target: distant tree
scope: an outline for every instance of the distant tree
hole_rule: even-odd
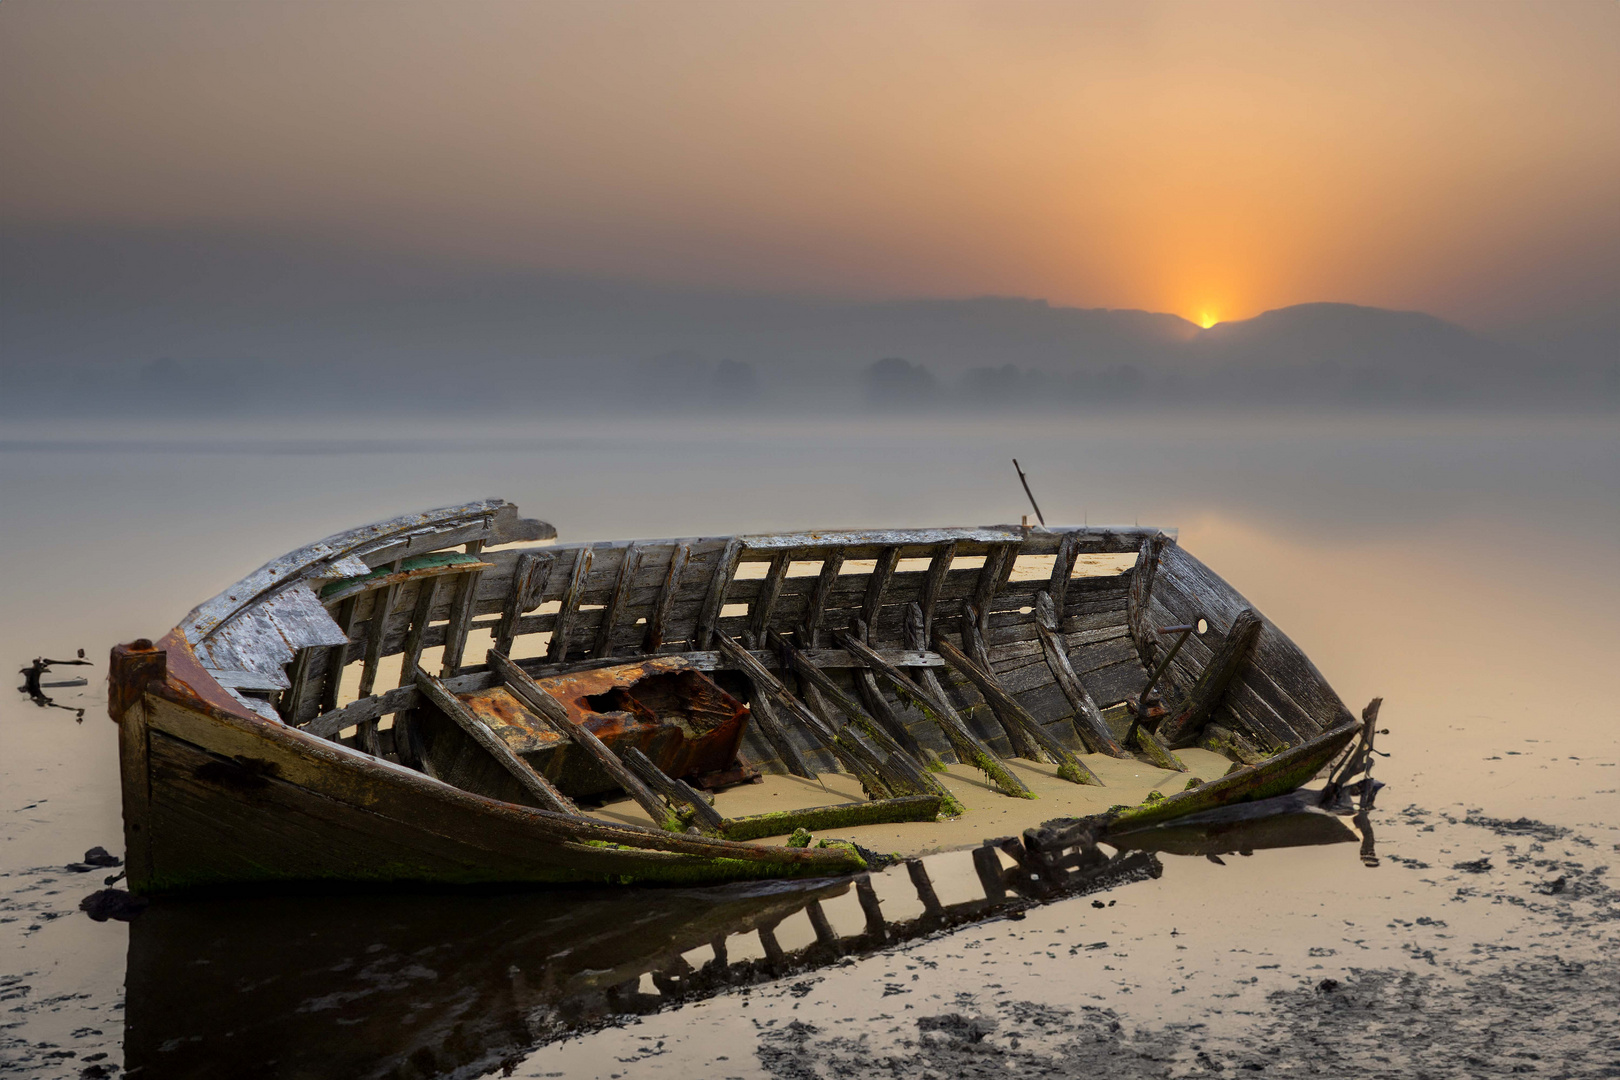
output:
[[[889,408],[914,407],[931,403],[938,394],[938,380],[924,365],[912,363],[902,358],[882,358],[870,365],[865,371],[863,381],[868,402],[878,406]]]

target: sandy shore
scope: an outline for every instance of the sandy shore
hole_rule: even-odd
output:
[[[1189,769],[1188,773],[1169,772],[1141,762],[1087,754],[1081,758],[1106,786],[1076,785],[1056,777],[1056,766],[1009,758],[1009,764],[1037,798],[1031,801],[1002,795],[975,769],[955,764],[937,776],[968,809],[962,816],[939,821],[857,826],[826,833],[880,852],[911,856],[975,847],[985,838],[1015,834],[1051,818],[1099,813],[1114,805],[1139,803],[1155,790],[1168,795],[1183,790],[1190,778],[1214,779],[1224,774],[1233,763],[1216,753],[1197,748],[1177,752]],[[827,773],[813,781],[787,775],[767,775],[761,783],[742,785],[719,793],[714,804],[724,817],[739,817],[781,810],[866,801],[857,779],[844,773]],[[593,814],[604,819],[647,825],[652,822],[635,802],[625,798],[606,804]],[[756,842],[780,846],[787,837],[772,837]]]

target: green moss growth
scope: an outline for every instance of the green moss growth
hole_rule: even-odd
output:
[[[1204,782],[1200,777],[1192,777],[1186,783],[1183,790],[1191,790],[1202,785]]]
[[[795,830],[787,842],[787,847],[803,848],[808,847],[813,838],[811,833],[802,827]]]

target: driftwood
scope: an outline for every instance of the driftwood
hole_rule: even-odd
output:
[[[419,670],[415,678],[419,691],[502,765],[536,800],[542,808],[568,814],[579,814],[577,808],[543,776],[509,748],[504,741],[479,720],[436,678]]]
[[[679,832],[682,827],[678,817],[589,729],[573,721],[562,704],[505,655],[491,649],[488,661],[516,697],[544,720],[573,741],[600,766],[660,827]]]
[[[1048,732],[1009,694],[999,685],[994,675],[975,664],[937,630],[933,643],[947,663],[973,682],[1007,728],[1019,728],[1057,763],[1059,776],[1074,783],[1103,786],[1101,780]]]
[[[727,839],[750,840],[773,836],[790,835],[801,828],[812,832],[863,825],[934,820],[941,810],[942,800],[934,794],[904,796],[887,799],[773,812],[723,820],[718,825],[719,834]]]
[[[1073,708],[1076,732],[1089,751],[1122,758],[1128,756],[1127,752],[1113,737],[1104,721],[1099,708],[1074,671],[1059,633],[1054,600],[1047,592],[1040,592],[1036,597],[1034,614],[1040,642],[1049,670]]]

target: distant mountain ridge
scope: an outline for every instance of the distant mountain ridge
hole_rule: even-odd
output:
[[[498,380],[506,403],[517,409],[620,395],[640,409],[756,398],[782,408],[895,403],[907,385],[928,404],[961,408],[1016,405],[1063,408],[1125,399],[1238,404],[1599,404],[1620,398],[1619,346],[1605,355],[1599,331],[1582,331],[1579,350],[1561,356],[1554,342],[1492,340],[1427,314],[1336,303],[1302,303],[1204,329],[1172,313],[1054,306],[1043,300],[1005,297],[856,301],[685,289],[378,254],[331,244],[152,230],[0,229],[0,367],[23,406],[80,407],[98,398],[218,408],[250,390],[262,396],[311,374],[327,387],[376,395],[416,377],[443,383],[434,400],[444,407],[490,400],[481,387]],[[896,379],[894,363],[872,384],[872,365],[897,359],[927,377]]]

